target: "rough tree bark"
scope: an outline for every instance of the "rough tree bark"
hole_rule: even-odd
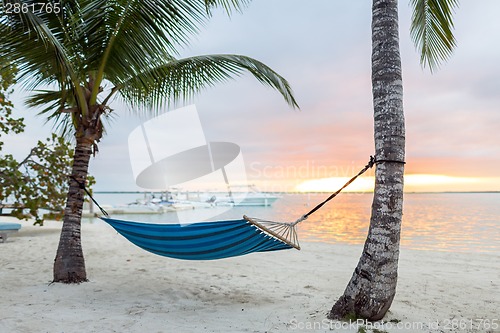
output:
[[[78,138],[74,154],[74,161],[71,176],[69,180],[69,188],[65,210],[62,230],[53,269],[54,282],[73,283],[78,283],[87,281],[85,265],[80,235],[81,231],[81,220],[84,198],[84,191],[78,183],[85,184],[88,172],[89,159],[92,154],[92,146],[93,142],[85,138]]]
[[[402,75],[399,47],[398,20],[398,0],[374,0],[372,10],[372,82],[374,113],[374,131],[376,159],[381,162],[377,163],[375,175],[375,187],[369,231],[360,260],[343,294],[331,309],[328,318],[332,319],[361,318],[374,321],[382,319],[391,305],[395,295],[396,289],[403,202],[403,182],[404,166],[405,150],[405,125],[404,121]]]
[[[103,129],[100,117],[107,107],[99,105],[87,105],[87,111],[85,115],[80,107],[76,109],[78,110],[73,116],[73,120],[76,124],[76,144],[72,169],[72,173],[69,179],[69,187],[59,245],[57,251],[53,270],[54,282],[73,283],[78,283],[87,281],[85,265],[81,241],[81,219],[85,192],[82,187],[86,184],[88,173],[89,160],[97,149],[97,144],[102,137]],[[86,99],[88,103],[93,81],[89,79]]]

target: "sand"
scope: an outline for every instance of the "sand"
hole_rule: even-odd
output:
[[[62,223],[47,221],[44,227],[31,226],[32,221],[23,221],[20,232],[10,237],[6,243],[0,243],[0,332],[237,332],[358,332],[359,326],[326,320],[326,314],[345,288],[361,252],[361,245],[314,243],[302,243],[302,251],[291,250],[213,261],[183,261],[156,256],[134,246],[103,222],[85,223],[82,228],[82,238],[89,282],[78,285],[51,284],[53,262]],[[407,250],[402,248],[397,295],[383,325],[366,326],[368,333],[374,329],[389,332],[500,332],[500,254],[432,252]],[[10,218],[2,218],[3,221],[17,221]]]

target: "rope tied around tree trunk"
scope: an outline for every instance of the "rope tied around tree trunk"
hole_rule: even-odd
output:
[[[87,189],[84,183],[80,181],[75,177],[72,175],[68,176],[78,184],[80,189],[83,189],[96,206],[98,207],[103,214],[104,216],[109,217],[109,215],[99,204],[93,197],[89,191]]]

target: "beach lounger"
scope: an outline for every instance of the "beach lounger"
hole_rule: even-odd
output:
[[[17,223],[4,222],[0,222],[0,237],[3,243],[4,242],[6,241],[9,234],[17,232],[21,227],[21,224]]]

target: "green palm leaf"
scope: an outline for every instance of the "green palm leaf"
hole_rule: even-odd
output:
[[[210,13],[210,10],[215,7],[221,7],[225,9],[228,14],[231,14],[233,10],[235,10],[239,12],[251,2],[251,0],[205,0],[205,4],[208,12]]]
[[[76,102],[74,98],[75,94],[66,91],[48,90],[39,90],[34,92],[29,96],[27,97],[25,102],[28,107],[35,107],[40,108],[39,115],[42,115],[46,117],[46,123],[51,122],[53,125],[53,130],[63,136],[70,142],[74,137],[74,127],[72,123],[72,113],[77,112]]]
[[[81,86],[84,77],[80,66],[82,62],[81,55],[74,48],[74,36],[69,35],[68,22],[74,21],[74,17],[68,17],[66,10],[61,11],[59,15],[42,11],[36,14],[30,11],[5,14],[3,5],[1,9],[2,18],[0,22],[0,42],[1,48],[0,55],[8,55],[18,69],[18,80],[26,90],[32,90],[38,87],[53,84],[59,85],[62,91],[72,86],[78,99],[78,105],[84,113],[87,108]],[[24,1],[14,0],[11,3],[37,4],[39,1],[28,0]],[[71,8],[68,2],[67,7]]]
[[[120,92],[125,101],[129,101],[133,106],[152,107],[157,108],[169,103],[188,99],[203,89],[228,80],[241,75],[246,71],[250,73],[260,82],[275,89],[280,92],[287,103],[294,107],[298,107],[289,83],[282,77],[263,63],[249,57],[238,55],[205,55],[176,60],[171,58],[163,64],[158,65],[146,71],[130,77],[119,84]]]
[[[456,41],[452,31],[453,27],[452,15],[458,4],[458,0],[411,0],[411,5],[413,9],[411,28],[411,35],[414,42],[421,55],[421,63],[424,67],[428,66],[431,71],[437,69],[441,63],[450,57],[456,45]]]
[[[92,24],[100,27],[97,37],[93,37],[89,49],[95,50],[94,45],[106,45],[105,49],[100,52],[94,52],[87,56],[89,66],[96,71],[95,78],[96,85],[92,91],[91,102],[95,102],[98,91],[98,85],[109,76],[115,77],[124,73],[139,72],[148,67],[156,59],[165,57],[171,54],[177,54],[177,47],[188,44],[189,37],[197,33],[200,26],[207,20],[206,9],[204,1],[191,1],[173,0],[167,1],[145,0],[116,0],[103,3],[105,14],[96,20],[100,22]],[[90,16],[95,11],[91,9],[88,22],[95,20]]]
[[[173,56],[178,54],[177,48],[187,44],[189,39],[208,19],[213,8],[221,7],[228,13],[241,10],[251,0],[171,0],[167,1],[147,0],[68,0],[61,3],[64,7],[60,13],[42,13],[35,15],[29,12],[10,15],[0,21],[0,54],[9,55],[19,69],[20,80],[28,90],[39,90],[28,101],[28,106],[43,106],[42,113],[52,120],[61,121],[65,126],[72,124],[67,120],[73,118],[73,127],[86,116],[97,117],[105,110],[101,107],[98,114],[88,115],[96,110],[94,106],[100,104],[106,106],[111,96],[118,92],[127,103],[144,108],[154,108],[182,100],[187,100],[203,89],[249,72],[260,82],[279,91],[290,106],[298,107],[288,82],[269,67],[254,59],[239,55],[217,55],[193,57],[178,60]],[[99,96],[109,83],[113,89],[106,97]],[[71,108],[78,108],[78,114],[61,112]],[[50,92],[45,89],[56,86],[55,92]],[[37,0],[22,0],[27,4]],[[21,0],[7,0],[17,2]]]

